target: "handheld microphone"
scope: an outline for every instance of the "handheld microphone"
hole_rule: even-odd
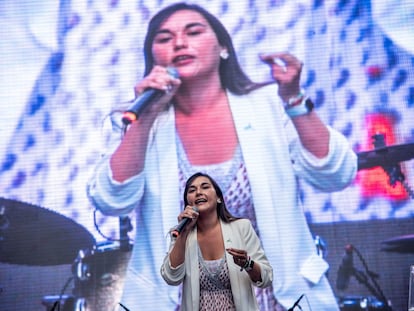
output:
[[[166,93],[161,90],[150,88],[146,90],[140,95],[136,98],[132,104],[124,113],[122,118],[122,122],[126,125],[128,125],[133,122],[137,120],[139,115],[142,111],[142,110],[148,106],[148,104],[158,99]],[[174,78],[178,78],[179,76],[178,72],[175,68],[171,67],[167,67],[167,71],[170,76]]]
[[[177,226],[173,229],[171,233],[173,237],[177,238],[188,223],[191,222],[192,219],[188,218],[183,218]],[[193,206],[192,209],[197,212],[198,212],[198,208],[195,206]]]
[[[349,282],[351,275],[353,275],[354,271],[353,260],[353,247],[351,244],[347,244],[345,248],[345,253],[342,259],[342,261],[337,273],[337,277],[336,286],[338,290],[343,290],[347,288],[349,284]]]
[[[293,305],[292,307],[287,310],[289,311],[293,311],[298,305],[301,300],[304,296],[306,294],[302,294]]]

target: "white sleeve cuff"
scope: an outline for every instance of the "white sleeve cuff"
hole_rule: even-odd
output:
[[[88,185],[88,196],[97,208],[106,215],[119,216],[131,212],[137,205],[143,195],[144,187],[144,173],[139,174],[130,178],[123,182],[119,182],[113,179],[112,171],[109,166],[109,161],[106,161],[96,172],[94,177]]]

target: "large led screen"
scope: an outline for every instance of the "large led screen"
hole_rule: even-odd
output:
[[[168,229],[176,225],[178,215],[183,208],[182,193],[185,180],[192,172],[206,168],[227,194],[224,198],[235,206],[239,198],[252,193],[269,194],[274,200],[261,203],[255,199],[241,207],[239,216],[251,219],[273,267],[273,287],[266,293],[256,292],[261,310],[322,310],[312,303],[312,293],[325,279],[329,296],[336,300],[341,310],[408,310],[410,264],[414,264],[414,161],[414,5],[408,0],[339,1],[297,0],[230,1],[198,0],[192,2],[204,8],[218,18],[230,35],[238,62],[248,77],[273,93],[278,112],[281,108],[276,81],[272,80],[270,66],[260,59],[265,55],[287,51],[303,63],[300,85],[314,104],[314,110],[325,125],[343,135],[357,157],[357,172],[345,188],[324,191],[330,186],[312,185],[299,175],[288,179],[295,163],[284,166],[277,162],[288,150],[277,136],[280,118],[263,130],[271,115],[257,117],[268,103],[266,98],[255,100],[254,109],[242,117],[253,120],[244,125],[245,135],[236,129],[236,140],[226,140],[226,132],[218,133],[226,114],[197,119],[203,138],[192,136],[190,132],[151,132],[147,144],[159,148],[156,158],[147,152],[147,173],[143,199],[124,214],[100,211],[88,192],[97,169],[125,137],[122,115],[135,99],[134,86],[143,78],[148,57],[143,50],[149,21],[160,9],[179,1],[121,0],[92,1],[82,0],[2,0],[0,4],[0,125],[0,310],[8,310],[175,310],[180,307],[181,286],[166,285],[159,274],[162,260],[168,248]],[[292,252],[309,248],[310,237],[319,264],[315,266]],[[280,271],[279,263],[292,261],[311,265],[311,276],[300,269]],[[283,203],[297,185],[298,219]],[[302,278],[305,273],[308,281],[303,288],[289,288],[281,281]],[[202,159],[210,159],[209,165],[199,165],[186,153],[193,148]],[[243,172],[234,166],[238,160],[254,163]],[[280,247],[279,239],[286,245],[295,240],[295,247]],[[131,254],[141,257],[131,265]],[[267,157],[268,150],[275,150],[273,157]],[[214,148],[229,158],[219,157]],[[181,42],[183,49],[188,49],[188,42]],[[119,196],[120,202],[132,199]],[[179,170],[169,170],[179,163]],[[253,137],[256,130],[262,137]],[[159,123],[171,121],[164,117]]]

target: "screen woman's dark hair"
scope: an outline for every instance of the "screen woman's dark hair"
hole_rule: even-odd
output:
[[[224,222],[228,223],[235,220],[239,219],[239,218],[232,215],[227,208],[224,199],[223,193],[221,189],[217,183],[213,178],[208,175],[204,173],[198,172],[191,176],[187,181],[185,186],[184,195],[184,202],[186,207],[189,204],[187,199],[187,195],[189,188],[194,180],[199,177],[205,177],[209,179],[212,185],[215,190],[217,195],[220,199],[221,203],[217,203],[217,213],[220,219]]]
[[[242,70],[237,58],[231,38],[228,32],[221,22],[213,15],[203,8],[194,4],[179,3],[168,6],[160,11],[150,20],[147,31],[146,37],[144,43],[144,47],[145,69],[144,76],[148,75],[154,66],[154,61],[152,53],[152,45],[157,32],[164,21],[177,11],[182,10],[189,10],[196,11],[204,17],[212,28],[221,46],[227,48],[229,56],[226,60],[222,59],[219,68],[220,79],[222,87],[237,95],[246,94],[255,88],[256,84],[250,80],[246,74]]]

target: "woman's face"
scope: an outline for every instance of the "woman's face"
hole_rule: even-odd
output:
[[[196,77],[203,74],[216,72],[218,75],[218,70],[220,62],[220,52],[225,48],[221,47],[213,30],[204,17],[196,11],[188,10],[182,10],[174,13],[162,23],[160,28],[154,38],[152,50],[155,65],[168,66],[174,66],[178,71],[181,79],[188,77]]]
[[[187,200],[189,205],[196,206],[199,211],[204,211],[211,210],[215,211],[217,206],[218,197],[215,189],[209,178],[202,176],[195,178],[188,188],[187,193]]]

